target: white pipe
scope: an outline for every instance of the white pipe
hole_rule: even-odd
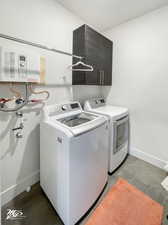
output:
[[[82,56],[78,56],[61,50],[59,50],[52,48],[36,43],[31,42],[18,38],[7,35],[0,33],[0,37],[5,39],[13,41],[24,44],[32,46],[46,50],[62,54],[70,56],[74,58],[82,59],[83,58]]]

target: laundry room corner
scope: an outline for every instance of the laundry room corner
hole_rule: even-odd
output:
[[[123,106],[127,106],[129,108],[131,120],[131,124],[130,153],[163,169],[168,159],[168,156],[165,148],[167,141],[167,115],[168,109],[166,105],[167,88],[165,80],[168,69],[167,66],[166,56],[168,47],[167,40],[168,31],[165,28],[167,27],[168,13],[168,7],[166,6],[135,19],[105,31],[104,34],[114,42],[113,63],[113,87],[102,87],[102,96],[105,96],[110,104]],[[146,52],[145,57],[144,52]]]

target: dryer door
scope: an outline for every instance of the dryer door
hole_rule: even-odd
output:
[[[113,148],[113,154],[115,154],[121,150],[125,147],[126,144],[127,146],[129,139],[129,117],[127,116],[123,118],[114,122],[114,140],[113,145],[114,143]]]

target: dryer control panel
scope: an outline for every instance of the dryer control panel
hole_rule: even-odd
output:
[[[91,107],[91,108],[95,108],[103,106],[107,103],[106,102],[104,98],[98,98],[94,99],[88,100],[88,102]]]

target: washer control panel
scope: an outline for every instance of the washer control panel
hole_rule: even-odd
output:
[[[60,108],[64,111],[66,111],[68,109],[67,105],[64,105]]]
[[[75,109],[80,109],[80,107],[79,103],[70,103],[72,104],[68,104],[62,105],[61,109],[64,111],[71,111]]]
[[[71,109],[76,109],[80,108],[78,103],[74,103],[70,104]]]
[[[65,113],[67,112],[71,112],[75,111],[82,110],[81,106],[79,102],[71,102],[73,103],[63,104],[57,105],[49,109],[50,113],[50,116],[52,116]]]

